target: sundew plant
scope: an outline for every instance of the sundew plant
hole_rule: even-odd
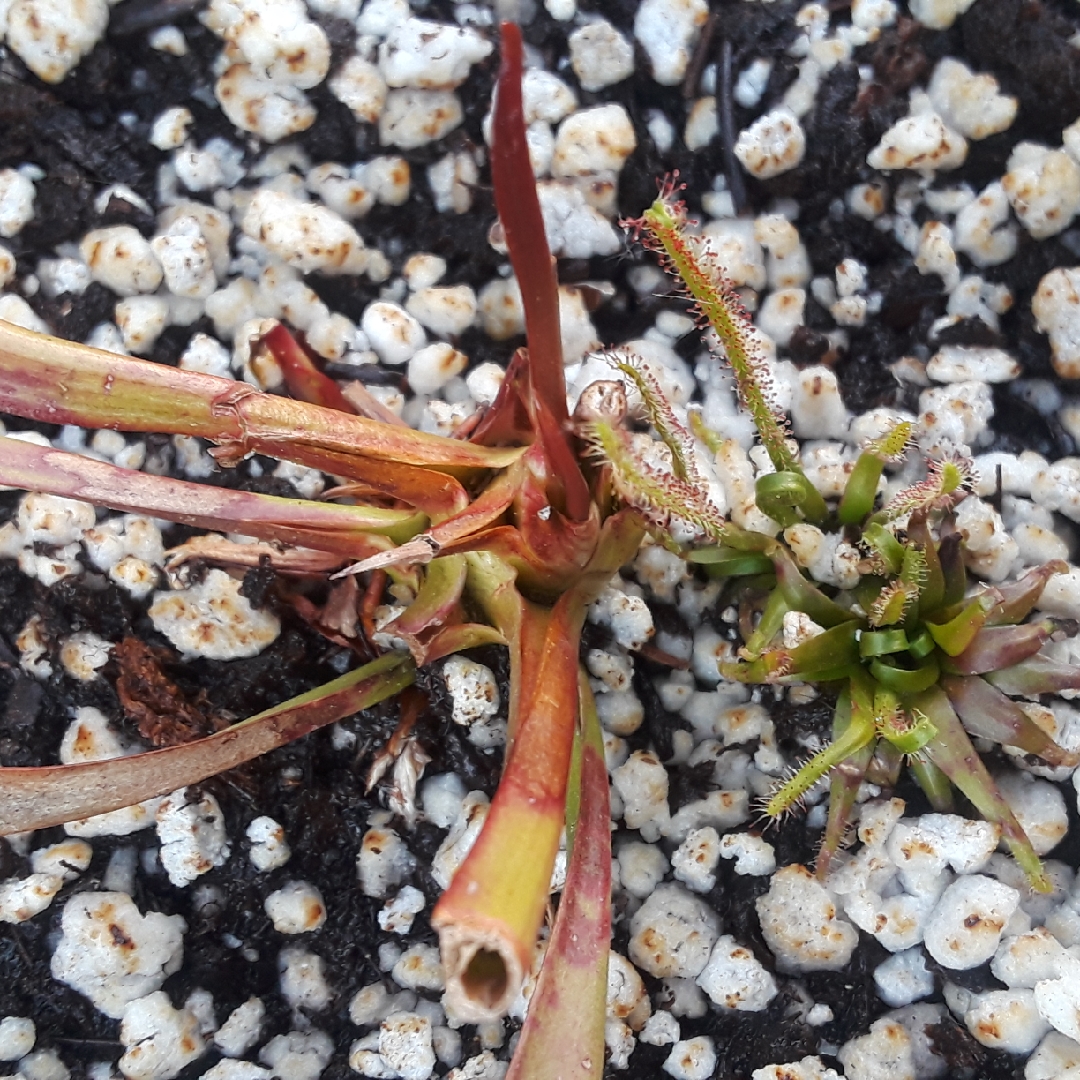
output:
[[[820,781],[830,776],[828,818],[817,870],[824,877],[845,837],[860,785],[867,777],[892,786],[905,762],[936,811],[952,810],[955,787],[1000,833],[1034,889],[1050,892],[1051,884],[1031,844],[970,741],[972,735],[1035,755],[1052,765],[1076,766],[1080,757],[1059,747],[1009,695],[1029,697],[1080,687],[1080,669],[1055,662],[1039,652],[1051,637],[1077,633],[1075,621],[1043,617],[1027,621],[1050,575],[1068,570],[1061,561],[1028,570],[1019,580],[991,587],[970,580],[954,510],[973,488],[973,463],[960,457],[929,460],[925,479],[878,506],[877,495],[885,464],[902,458],[912,439],[912,425],[903,421],[861,450],[837,506],[832,508],[808,480],[770,393],[769,370],[757,348],[750,318],[705,245],[695,236],[671,182],[641,219],[629,224],[679,280],[702,326],[714,331],[713,342],[731,368],[741,405],[749,412],[773,469],[756,480],[756,506],[774,521],[783,538],[724,524],[701,523],[718,543],[687,552],[687,557],[730,583],[743,611],[744,641],[736,660],[721,663],[723,677],[751,684],[807,683],[831,688],[837,697],[830,742],[779,784],[762,806],[767,818],[782,818]],[[818,584],[799,566],[788,540],[807,528],[843,533],[863,552],[858,586],[844,592]],[[617,486],[636,488],[635,470],[613,454]],[[702,438],[718,446],[723,436],[698,428]]]
[[[337,502],[279,498],[144,474],[30,442],[0,437],[0,484],[256,538],[251,544],[202,544],[214,559],[311,575],[362,576],[369,600],[389,588],[409,602],[386,629],[409,648],[377,654],[372,641],[357,642],[366,662],[338,679],[203,739],[118,760],[0,770],[0,835],[40,828],[125,806],[202,780],[398,694],[404,721],[417,668],[477,645],[502,645],[510,656],[508,739],[503,775],[481,833],[431,916],[440,937],[449,1009],[463,1021],[504,1015],[533,968],[562,830],[570,848],[567,878],[511,1069],[511,1080],[602,1076],[610,921],[610,814],[602,738],[578,652],[587,608],[649,535],[725,579],[745,613],[742,655],[722,669],[727,678],[756,683],[810,682],[836,691],[832,742],[779,787],[764,809],[779,818],[829,774],[833,788],[820,872],[838,848],[863,777],[894,778],[905,759],[937,808],[950,805],[950,784],[996,824],[1035,887],[1048,887],[1037,857],[971,744],[968,731],[1065,765],[1077,760],[1055,745],[1010,698],[1080,686],[1080,670],[1056,665],[1039,654],[1049,636],[1076,628],[1050,619],[1025,622],[1056,563],[996,588],[971,588],[952,512],[971,482],[968,462],[935,461],[925,481],[879,507],[876,494],[885,462],[903,453],[912,433],[902,424],[863,451],[835,508],[808,482],[769,391],[768,368],[753,349],[752,324],[668,187],[634,227],[677,275],[731,370],[775,471],[757,480],[757,505],[784,531],[802,527],[848,531],[865,553],[861,585],[845,595],[810,580],[785,539],[732,525],[709,499],[699,457],[723,435],[684,423],[647,370],[624,357],[613,360],[611,379],[592,384],[570,416],[563,370],[557,287],[527,149],[521,99],[522,42],[517,28],[504,25],[491,157],[496,204],[525,310],[527,346],[513,357],[497,399],[464,440],[412,432],[373,400],[354,408],[282,325],[263,338],[294,396],[270,396],[242,383],[106,353],[0,323],[0,410],[30,419],[93,428],[179,434],[207,439],[223,467],[257,452],[338,477]],[[657,453],[645,455],[627,423],[629,395],[642,401]]]

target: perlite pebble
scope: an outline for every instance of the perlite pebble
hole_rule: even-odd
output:
[[[148,241],[133,226],[119,225],[93,230],[85,235],[79,246],[79,253],[89,268],[93,278],[122,297],[134,296],[143,293],[152,293],[161,283],[163,276],[162,268]]]
[[[280,622],[270,610],[256,610],[240,592],[242,583],[220,569],[211,569],[199,583],[175,592],[158,591],[148,613],[156,629],[163,634],[185,655],[224,660],[256,655],[274,641],[280,633]]]
[[[967,155],[967,144],[962,135],[948,127],[942,118],[931,109],[901,119],[885,132],[878,144],[866,157],[869,167],[885,171],[908,169],[927,175],[956,168],[963,163]]]
[[[109,19],[109,8],[104,0],[13,0],[6,14],[6,42],[33,73],[45,82],[53,84],[61,82],[66,76],[93,47],[104,34]]]
[[[919,444],[924,454],[931,456],[942,456],[952,449],[968,455],[972,444],[976,445],[986,430],[994,411],[993,397],[989,386],[983,383],[969,381],[931,388],[922,392],[919,397],[920,414],[918,418]]]
[[[259,1052],[259,1060],[272,1069],[275,1076],[284,1080],[316,1080],[329,1063],[334,1047],[333,1041],[326,1032],[313,1028],[275,1036]]]
[[[604,172],[618,172],[637,145],[631,118],[620,104],[608,104],[576,112],[562,122],[556,135],[551,164],[552,175],[556,177],[578,177]]]
[[[407,1012],[394,1012],[381,1023],[378,1040],[378,1050],[380,1055],[397,1076],[405,1080],[427,1080],[435,1067],[436,1059],[432,1044],[432,1030],[430,1021],[424,1016]]]
[[[583,89],[590,92],[595,92],[629,77],[634,72],[634,56],[632,46],[621,33],[606,20],[601,18],[581,26],[570,34],[568,40],[571,65]]]
[[[967,970],[989,960],[997,950],[1004,928],[1019,905],[1020,895],[1018,891],[984,875],[975,874],[958,879],[946,889],[927,923],[924,937],[926,950],[942,966],[956,970]]]
[[[48,873],[33,873],[24,878],[12,878],[0,883],[0,922],[15,924],[24,922],[32,918],[48,907],[65,882],[60,875]]]
[[[237,63],[229,66],[216,82],[214,92],[226,117],[240,130],[250,132],[262,139],[272,143],[308,129],[316,120],[316,112],[302,90],[289,83],[272,82],[261,77],[246,64]]]
[[[618,736],[628,736],[639,729],[644,720],[644,706],[633,690],[606,692],[596,698],[597,713],[604,730]]]
[[[1033,238],[1044,239],[1059,233],[1068,227],[1080,208],[1080,165],[1066,152],[1030,142],[1020,142],[1015,146],[1007,162],[1007,172],[1000,182],[1016,215]]]
[[[367,896],[383,898],[390,888],[399,885],[415,864],[415,860],[402,839],[394,830],[386,828],[371,828],[363,836],[357,863],[358,873],[362,892]]]
[[[319,890],[308,882],[293,881],[286,883],[279,889],[269,894],[264,902],[264,908],[276,931],[283,934],[298,934],[316,931],[326,922],[326,907]]]
[[[995,778],[997,787],[1028,837],[1036,854],[1045,855],[1063,840],[1068,830],[1068,816],[1063,795],[1057,786],[1022,772],[1008,772]]]
[[[421,802],[425,818],[440,829],[448,829],[454,822],[460,813],[466,793],[464,785],[458,776],[451,772],[428,777],[422,784],[420,791]]]
[[[278,957],[281,994],[292,1008],[316,1012],[323,1010],[329,1005],[333,997],[333,991],[326,977],[324,958],[317,954],[294,945],[282,950]]]
[[[472,288],[467,285],[435,286],[421,289],[411,295],[406,304],[406,310],[430,331],[442,337],[455,337],[461,334],[473,324],[477,313],[477,298]]]
[[[174,106],[166,109],[154,119],[149,138],[150,144],[163,151],[173,150],[182,146],[187,136],[187,128],[193,123],[194,117],[190,110],[182,106]]]
[[[1006,529],[1000,515],[989,503],[974,499],[966,499],[957,516],[957,527],[964,539],[964,556],[966,565],[975,574],[994,582],[1000,582],[1008,577],[1019,554],[1019,547]]]
[[[1053,269],[1041,279],[1030,303],[1038,330],[1049,335],[1054,370],[1063,378],[1080,378],[1080,267]]]
[[[456,723],[466,727],[496,716],[500,707],[500,697],[494,673],[486,666],[459,656],[453,656],[444,663],[442,672],[452,703],[451,719]]]
[[[720,837],[714,828],[708,827],[690,832],[672,857],[675,878],[693,891],[702,893],[710,891],[716,882],[715,869],[720,859]]]
[[[330,63],[330,46],[326,35],[319,25],[309,20],[303,0],[212,0],[202,20],[210,29],[235,48],[229,55],[242,59],[249,64],[256,75],[271,82],[307,89],[315,86],[325,78]]]
[[[758,179],[768,179],[797,167],[805,156],[806,138],[797,116],[789,108],[781,107],[761,116],[749,127],[740,132],[734,150],[736,156],[747,171]]]
[[[126,1049],[117,1066],[128,1080],[172,1080],[183,1068],[202,1054],[206,1047],[195,1017],[187,1008],[175,1009],[164,991],[160,990],[128,1004],[124,1012],[120,1029],[120,1040]]]
[[[898,869],[904,888],[913,895],[937,894],[945,883],[943,872],[947,865],[960,874],[972,874],[984,868],[997,846],[1000,836],[999,826],[983,821],[976,821],[949,814],[928,814],[916,819],[902,819],[893,826],[886,843],[888,855]]]
[[[35,189],[29,177],[15,169],[2,169],[0,173],[0,236],[7,238],[17,235],[27,223],[33,220]]]
[[[327,83],[333,95],[353,112],[354,117],[361,123],[377,123],[386,101],[388,89],[383,75],[375,64],[355,54],[348,58]]]
[[[412,18],[408,18],[394,25],[386,39],[379,47],[379,66],[388,86],[428,89],[451,89],[461,84],[468,76],[471,66],[491,54],[493,46],[474,30]]]
[[[667,801],[669,779],[667,771],[657,757],[650,751],[638,750],[631,754],[630,758],[611,775],[614,790],[624,802],[623,818],[627,828],[640,830],[644,839],[650,842],[657,841],[670,816]]]
[[[844,1067],[844,1076],[849,1080],[872,1080],[886,1076],[892,1080],[915,1080],[916,1075],[911,1037],[902,1025],[885,1017],[876,1021],[871,1027],[869,1033],[850,1041],[839,1049],[837,1056]]]
[[[874,981],[880,998],[892,1007],[902,1006],[932,994],[934,989],[934,977],[926,965],[926,959],[922,949],[915,947],[896,953],[874,970]]]
[[[638,967],[657,977],[696,978],[705,966],[719,934],[719,918],[710,907],[678,885],[664,884],[658,886],[630,920],[629,957]]]
[[[1058,965],[1065,953],[1064,947],[1045,927],[1039,926],[1024,934],[1010,936],[1003,939],[991,963],[991,970],[994,976],[1010,988],[1033,988],[1039,981],[1056,978]]]
[[[927,90],[931,103],[946,124],[969,139],[980,140],[1001,132],[1010,127],[1016,115],[1018,104],[1016,98],[1001,94],[997,79],[988,74],[976,74],[963,63],[951,57],[945,57],[936,65]]]
[[[606,1000],[607,1018],[625,1022],[632,1031],[641,1030],[651,1012],[651,1004],[641,976],[630,962],[619,953],[611,951],[609,955]]]
[[[620,238],[611,224],[596,208],[587,201],[586,193],[578,183],[572,180],[542,180],[536,187],[544,222],[545,232],[552,254],[567,258],[587,258],[593,255],[610,255],[619,250]]]
[[[1074,1040],[1080,1041],[1080,960],[1070,953],[1064,953],[1055,964],[1055,978],[1039,981],[1034,986],[1034,998],[1039,1014],[1053,1027]]]
[[[1028,988],[990,991],[975,996],[963,1017],[964,1022],[972,1036],[983,1045],[1015,1054],[1029,1054],[1038,1044],[1050,1026],[1040,1015],[1036,1006],[1034,992]]]
[[[134,355],[148,355],[166,326],[169,318],[169,302],[165,296],[140,296],[128,297],[118,302],[115,309],[115,321],[120,331],[125,349]]]
[[[819,1057],[807,1056],[799,1061],[776,1065],[771,1065],[755,1070],[752,1074],[751,1080],[842,1080],[834,1070],[826,1067]]]
[[[960,209],[954,222],[954,243],[957,250],[968,256],[977,267],[995,266],[1008,261],[1015,253],[1017,245],[1017,229],[1009,220],[1009,200],[1000,182],[995,181],[984,188],[978,197]]]
[[[668,859],[658,845],[631,841],[620,846],[617,856],[619,873],[618,878],[622,888],[632,896],[644,900],[652,893],[669,869]]]
[[[89,682],[95,679],[99,670],[109,661],[112,644],[90,631],[83,631],[66,638],[60,648],[60,661],[66,673],[73,678],[83,682]]]
[[[217,287],[211,251],[199,223],[194,217],[183,216],[174,220],[163,233],[156,236],[151,242],[151,247],[161,264],[166,287],[176,296],[205,300]]]
[[[660,85],[673,86],[682,81],[689,63],[692,49],[700,29],[708,19],[708,6],[704,0],[644,0],[636,9],[634,24],[634,36],[649,58],[653,77]]]
[[[158,806],[156,817],[158,838],[161,845],[159,856],[173,886],[184,887],[213,868],[223,865],[228,859],[230,851],[223,814],[217,800],[209,793],[189,796],[187,787],[168,795]]]
[[[394,146],[404,150],[414,149],[440,139],[462,123],[464,116],[461,103],[455,92],[448,90],[429,90],[408,88],[389,91],[379,122],[379,139],[382,146]]]
[[[762,838],[749,833],[728,833],[720,838],[719,853],[722,858],[735,859],[734,870],[740,876],[762,876],[771,875],[776,870],[776,860],[774,847]]]
[[[318,270],[327,274],[360,274],[368,268],[369,256],[359,235],[345,220],[328,208],[305,202],[283,192],[262,188],[253,197],[243,218],[242,229],[246,235],[263,243],[272,252],[288,264],[306,273]]]
[[[394,963],[390,971],[396,983],[410,990],[442,991],[444,985],[444,977],[438,948],[432,945],[417,944],[406,949]]]
[[[1004,350],[987,346],[945,345],[928,362],[926,368],[927,376],[935,381],[951,383],[977,380],[989,383],[1009,382],[1018,377],[1021,371],[1019,363]]]
[[[755,956],[751,950],[741,945],[730,934],[718,938],[705,967],[695,981],[715,1004],[726,1010],[757,1012],[764,1010],[776,995],[778,990],[775,980]]]
[[[251,1062],[225,1058],[200,1075],[199,1080],[270,1080],[273,1076],[270,1070],[258,1066]]]
[[[784,971],[838,970],[846,965],[858,941],[858,934],[854,927],[839,915],[835,904],[827,891],[805,867],[796,864],[782,868],[773,876],[768,892],[755,901],[764,937],[777,960],[778,969]]]
[[[167,916],[156,912],[140,913],[129,896],[121,893],[89,892],[72,896],[65,905],[61,921],[61,936],[51,959],[51,975],[89,998],[98,1010],[113,1018],[120,1018],[129,1002],[155,991],[169,975],[178,970],[182,962],[185,921],[179,915]]]
[[[713,1040],[710,1036],[698,1036],[691,1039],[678,1041],[673,1047],[663,1066],[664,1071],[677,1080],[706,1080],[713,1075],[718,1060]]]
[[[361,321],[361,327],[371,346],[384,363],[394,365],[404,364],[427,343],[427,337],[418,320],[398,305],[391,302],[381,301],[370,304],[365,308]]]
[[[233,1010],[224,1022],[213,1035],[213,1042],[227,1057],[238,1057],[244,1053],[259,1040],[265,1013],[265,1005],[259,997],[251,997]]]
[[[1056,1031],[1051,1031],[1045,1037],[1025,1065],[1024,1080],[1080,1080],[1080,1045]]]
[[[13,1061],[23,1057],[32,1050],[36,1036],[36,1029],[33,1019],[8,1015],[0,1019],[0,1061]]]
[[[379,928],[389,932],[403,935],[408,934],[413,924],[415,915],[421,912],[426,904],[424,894],[413,886],[405,885],[397,895],[389,900],[378,913]]]

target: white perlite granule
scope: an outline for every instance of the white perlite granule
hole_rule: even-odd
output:
[[[852,925],[840,916],[828,892],[806,868],[797,864],[782,868],[773,876],[768,893],[757,899],[756,906],[764,937],[777,960],[778,969],[784,971],[838,970],[847,964],[858,942],[858,933]]]
[[[312,932],[319,929],[326,921],[326,906],[318,889],[312,884],[302,881],[290,881],[268,895],[264,903],[264,908],[277,932],[289,935]]]
[[[163,634],[186,656],[225,660],[256,655],[277,638],[281,628],[279,619],[269,610],[256,610],[240,592],[242,583],[220,569],[211,569],[199,583],[175,592],[158,591],[148,613],[156,629]]]
[[[202,1054],[205,1048],[196,1017],[187,1008],[175,1009],[164,991],[160,990],[130,1003],[124,1011],[120,1032],[120,1040],[126,1050],[117,1066],[128,1080],[172,1080],[183,1068]]]
[[[979,874],[961,877],[946,889],[926,926],[925,945],[931,956],[945,967],[960,970],[972,968],[990,959],[997,950],[1004,928],[1020,903],[1020,892],[991,878]]]
[[[693,978],[699,975],[707,963],[719,933],[719,920],[715,912],[705,903],[676,884],[660,884],[634,915],[630,924],[629,955],[636,965],[655,977],[671,977]]]
[[[183,918],[152,912],[141,914],[130,897],[122,893],[99,892],[77,894],[66,902],[61,922],[61,937],[51,959],[51,975],[87,996],[100,1011],[113,1018],[121,1018],[128,1003],[157,990],[168,975],[180,969],[183,953],[183,934],[187,927]]]
[[[33,73],[45,82],[53,84],[61,82],[105,33],[110,12],[106,0],[12,0],[6,15],[6,31],[7,43]]]
[[[189,798],[185,787],[165,798],[159,806],[156,815],[158,836],[161,844],[159,855],[162,864],[173,884],[180,888],[189,884],[199,876],[224,863],[230,854],[221,808],[212,795],[204,793],[200,796]]]

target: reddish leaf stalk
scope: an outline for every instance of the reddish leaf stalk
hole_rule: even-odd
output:
[[[426,524],[425,516],[407,511],[338,505],[283,498],[187,482],[121,468],[105,462],[0,435],[0,482],[28,490],[47,492],[126,512],[147,513],[180,523],[229,532],[241,531],[265,540],[298,545],[354,558],[371,555],[389,546],[383,537],[399,541],[407,540]]]
[[[390,698],[412,683],[416,669],[404,654],[389,654],[340,678],[201,740],[132,756],[70,765],[0,769],[0,835],[48,827],[125,807],[216,775],[318,729]]]
[[[567,876],[555,923],[507,1080],[601,1080],[604,1062],[604,1037],[611,908],[611,849],[608,781],[599,722],[586,676],[579,676],[582,727],[579,775],[575,778],[579,806]]]
[[[560,492],[564,505],[556,507],[578,522],[589,516],[591,499],[567,433],[568,416],[561,340],[557,275],[547,241],[526,141],[522,99],[522,42],[519,27],[505,21],[501,26],[502,59],[493,118],[492,171],[497,208],[522,296],[528,341],[530,398],[525,402],[552,464],[552,483]]]
[[[237,457],[255,451],[321,469],[324,459],[319,453],[335,453],[428,468],[453,475],[468,475],[471,471],[505,467],[521,454],[518,448],[490,448],[397,427],[259,391],[234,380],[179,369],[109,353],[31,332],[0,320],[0,410],[40,421],[114,430],[160,432],[202,437],[220,444],[228,444]]]

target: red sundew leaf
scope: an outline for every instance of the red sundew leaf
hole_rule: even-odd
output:
[[[1080,762],[1080,755],[1064,750],[1013,701],[999,690],[980,678],[949,675],[942,677],[940,684],[967,731],[975,735],[1001,744],[1013,746],[1040,757],[1053,766],[1074,766]]]
[[[521,455],[519,448],[493,448],[445,438],[263,392],[237,381],[122,356],[28,331],[0,320],[0,412],[46,422],[123,431],[144,431],[197,436],[225,446],[234,461],[256,451],[321,470],[327,460],[345,464],[352,456],[425,468],[459,477],[473,475],[475,471],[504,468]],[[351,475],[330,467],[336,475]]]
[[[470,435],[469,442],[487,446],[519,445],[529,443],[536,437],[525,402],[527,392],[529,356],[527,350],[518,348],[511,359],[496,397]]]
[[[1068,564],[1059,559],[1028,570],[1019,580],[996,586],[1003,597],[1000,603],[991,613],[987,621],[988,626],[1018,623],[1029,614],[1041,595],[1049,578],[1057,574],[1068,572]]]
[[[988,673],[985,680],[1007,695],[1035,696],[1046,693],[1056,693],[1068,689],[1080,689],[1080,667],[1061,663],[1043,655],[1037,654],[1014,666]]]
[[[926,715],[937,731],[937,735],[924,746],[922,754],[938,767],[969,800],[986,820],[999,825],[1003,839],[1035,890],[1046,893],[1051,891],[1052,885],[1026,834],[997,788],[944,692],[937,687],[932,687],[910,700],[910,707]]]
[[[978,675],[1014,666],[1036,654],[1057,628],[1055,620],[1048,619],[1035,623],[1029,623],[1018,626],[985,627],[977,633],[969,645],[960,653],[945,661],[945,670],[962,675]]]
[[[422,630],[444,626],[459,604],[465,584],[467,572],[466,560],[461,554],[434,559],[428,565],[424,580],[416,597],[406,610],[389,624],[388,631],[400,636],[418,635]]]

